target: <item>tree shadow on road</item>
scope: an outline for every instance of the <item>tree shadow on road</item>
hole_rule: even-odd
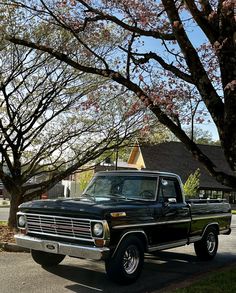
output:
[[[143,272],[140,278],[134,284],[126,286],[117,285],[108,279],[105,273],[104,262],[87,261],[78,259],[78,267],[76,263],[70,264],[70,260],[69,257],[66,264],[62,264],[56,267],[47,268],[47,271],[75,283],[75,284],[64,286],[72,292],[88,292],[125,293],[153,292],[155,290],[159,290],[176,282],[185,280],[187,278],[192,277],[202,271],[208,270],[218,263],[214,261],[207,263],[199,261],[195,255],[174,252],[172,251],[163,251],[153,254],[147,254],[145,258],[145,263]]]

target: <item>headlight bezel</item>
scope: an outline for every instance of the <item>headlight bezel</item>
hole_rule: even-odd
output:
[[[92,222],[91,225],[91,230],[93,238],[97,238],[102,239],[104,238],[104,226],[102,222],[96,221],[97,222]]]
[[[27,223],[27,222],[25,214],[19,213],[20,214],[16,214],[18,215],[17,224],[19,229],[26,229]]]

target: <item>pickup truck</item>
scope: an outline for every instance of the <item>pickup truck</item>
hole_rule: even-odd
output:
[[[16,243],[20,246],[31,249],[32,259],[44,267],[58,265],[66,255],[73,257],[105,261],[105,266],[108,277],[117,283],[126,284],[134,282],[139,276],[142,270],[144,261],[144,254],[194,243],[195,253],[202,260],[212,260],[218,251],[218,234],[230,234],[231,214],[230,205],[224,200],[212,200],[202,199],[186,201],[182,190],[182,184],[179,176],[169,173],[150,171],[109,171],[96,174],[80,198],[71,198],[52,200],[37,200],[21,204],[17,213],[19,234],[15,235]]]

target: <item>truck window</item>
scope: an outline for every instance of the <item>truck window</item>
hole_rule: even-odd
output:
[[[157,181],[155,177],[132,177],[125,179],[123,184],[122,193],[124,195],[129,199],[134,198],[132,199],[138,198],[136,199],[150,200],[154,200],[156,195],[156,191]]]
[[[174,178],[169,178],[161,177],[159,181],[159,183],[158,198],[159,202],[167,202],[172,200],[178,203],[182,201],[181,191],[179,186],[179,182]]]
[[[87,188],[84,193],[100,200],[102,196],[104,198],[108,196],[122,196],[127,199],[150,200],[155,200],[157,191],[157,177],[139,176],[131,176],[119,175],[113,176],[106,175],[102,176],[97,176],[92,180]]]

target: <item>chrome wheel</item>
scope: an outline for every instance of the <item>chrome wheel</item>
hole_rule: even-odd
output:
[[[207,247],[208,251],[210,254],[214,253],[216,245],[216,241],[215,234],[212,232],[210,232],[207,237]]]
[[[110,279],[120,284],[130,284],[134,282],[138,278],[141,273],[143,267],[144,259],[144,247],[142,241],[137,237],[131,234],[122,241],[113,257],[109,258],[105,261],[105,265],[106,271]]]
[[[218,234],[216,229],[214,228],[216,227],[208,227],[203,236],[201,240],[194,243],[194,245],[195,251],[198,257],[203,260],[210,260],[214,258],[217,252],[218,248]]]
[[[133,245],[130,245],[126,250],[124,254],[123,261],[123,265],[124,269],[127,274],[133,274],[136,270],[139,264],[140,260],[139,250],[138,250],[137,246]]]

